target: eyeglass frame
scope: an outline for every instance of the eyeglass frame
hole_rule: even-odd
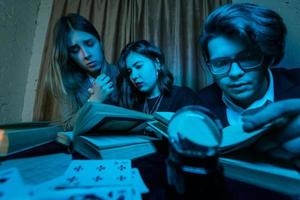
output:
[[[222,73],[214,73],[212,67],[210,63],[212,61],[207,60],[206,63],[206,64],[210,70],[213,75],[216,76],[220,77],[227,76],[230,71],[232,67],[233,62],[234,63],[238,64],[239,67],[245,72],[253,71],[256,70],[261,67],[265,60],[265,58],[264,54],[260,53],[259,53],[256,55],[261,54],[260,63],[254,66],[249,68],[245,68],[240,64],[240,60],[239,55],[241,58],[241,54],[245,53],[246,52],[252,52],[254,51],[244,50],[233,56],[218,58],[215,59],[226,59],[231,62],[228,62],[229,66],[226,72]]]

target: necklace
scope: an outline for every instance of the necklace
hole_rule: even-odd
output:
[[[157,111],[160,105],[163,98],[163,95],[160,95],[156,100],[151,109],[150,111],[148,103],[147,98],[146,98],[144,103],[143,112],[148,114],[152,114]]]

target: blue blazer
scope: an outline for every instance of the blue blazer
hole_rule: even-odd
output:
[[[271,70],[273,75],[274,81],[274,100],[277,101],[292,98],[300,98],[300,68],[291,69],[281,68],[273,68]],[[228,126],[229,124],[227,120],[226,111],[226,107],[222,100],[222,92],[216,83],[215,83],[199,91],[198,95],[201,105],[209,109],[220,119],[224,126]]]

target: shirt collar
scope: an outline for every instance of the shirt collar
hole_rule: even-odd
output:
[[[268,102],[274,102],[274,82],[272,73],[270,69],[268,69],[268,75],[269,81],[268,88],[264,96],[261,98],[252,103],[252,104],[245,109],[237,105],[227,97],[226,97],[224,93],[222,95],[222,99],[228,109],[232,111],[240,114],[246,110],[260,107],[264,105]]]

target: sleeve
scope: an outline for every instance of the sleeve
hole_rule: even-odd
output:
[[[77,103],[75,96],[69,95],[71,96],[64,97],[61,102],[60,107],[59,105],[62,118],[64,129],[65,131],[69,131],[73,129],[76,117],[77,111],[78,111],[80,106]]]

